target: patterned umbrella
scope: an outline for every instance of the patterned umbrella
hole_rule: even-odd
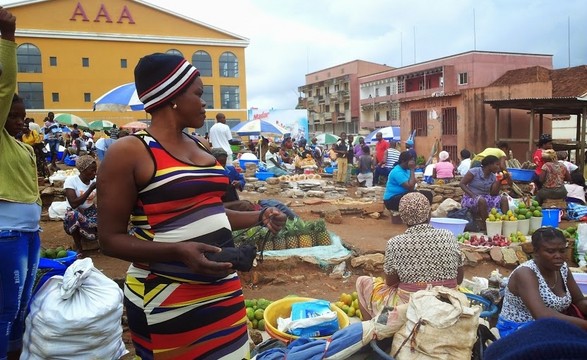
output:
[[[144,109],[143,103],[139,100],[134,83],[128,83],[119,86],[109,91],[94,101],[94,111],[140,111]]]
[[[106,129],[107,130],[112,128],[114,124],[110,121],[104,120],[97,120],[89,123],[89,128],[92,130],[102,130]]]
[[[60,124],[72,126],[73,124],[77,124],[80,128],[88,129],[89,125],[81,118],[75,115],[67,113],[57,113],[59,114],[55,114],[54,120],[58,123]]]

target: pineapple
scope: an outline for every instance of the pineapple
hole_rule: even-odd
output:
[[[298,221],[302,219],[297,218],[291,219],[286,221],[285,228],[285,234],[286,248],[290,249],[299,247],[298,240],[299,228]]]
[[[285,230],[283,230],[278,233],[275,236],[272,243],[273,243],[273,250],[283,250],[287,249]]]
[[[311,233],[312,223],[307,223],[302,220],[303,219],[299,219],[298,224],[299,243],[299,247],[304,248],[313,246],[313,241]]]
[[[313,235],[312,233],[315,242],[315,246],[327,246],[332,244],[330,237],[330,236],[327,230],[325,221],[322,219],[320,219],[314,222],[314,230]]]

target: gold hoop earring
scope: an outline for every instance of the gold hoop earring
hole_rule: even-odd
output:
[[[173,104],[172,107],[173,109],[177,109],[177,104]]]

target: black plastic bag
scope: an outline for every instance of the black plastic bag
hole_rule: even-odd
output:
[[[468,223],[465,227],[465,231],[474,232],[479,232],[480,229],[473,216],[471,212],[468,208],[463,208],[459,209],[455,209],[448,212],[447,217],[452,218],[462,219],[468,221]]]

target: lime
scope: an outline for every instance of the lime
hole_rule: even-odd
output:
[[[258,321],[257,325],[257,329],[261,331],[265,331],[265,320],[262,319]]]
[[[55,249],[50,248],[45,251],[45,254],[46,258],[53,259],[57,256],[56,255]]]
[[[264,310],[262,309],[257,309],[254,313],[254,318],[258,320],[264,319],[263,318]]]
[[[63,258],[67,257],[67,251],[65,250],[60,250],[58,253],[57,251],[56,258]]]
[[[248,319],[252,321],[253,320],[255,319],[254,312],[254,311],[251,307],[247,307],[246,310],[246,314]]]

